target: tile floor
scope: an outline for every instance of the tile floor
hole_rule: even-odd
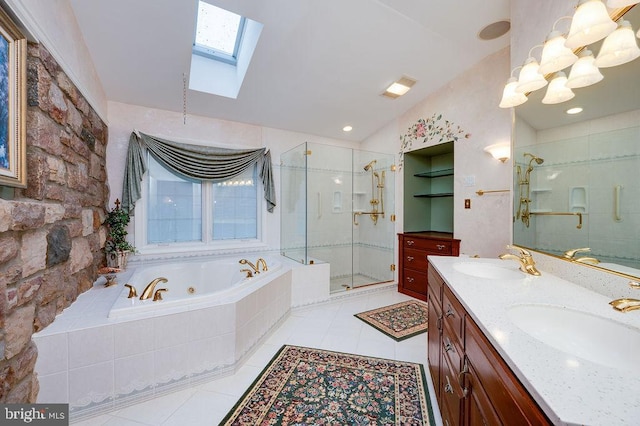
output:
[[[411,299],[395,291],[393,286],[391,290],[358,294],[356,289],[349,297],[334,297],[332,301],[294,310],[286,321],[272,333],[247,361],[234,375],[215,380],[132,406],[74,423],[74,425],[88,426],[107,425],[111,426],[170,425],[182,426],[217,425],[237,401],[283,344],[299,345],[426,364],[426,334],[422,334],[400,342],[396,342],[352,315],[360,312]],[[441,425],[441,421],[434,406],[436,426]],[[425,371],[428,377],[428,370],[425,364]]]

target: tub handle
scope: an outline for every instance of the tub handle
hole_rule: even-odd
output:
[[[153,301],[161,301],[163,300],[162,296],[162,292],[166,292],[169,290],[166,288],[161,288],[156,290],[153,297]]]
[[[244,272],[246,273],[246,277],[244,278],[252,278],[253,276],[253,272],[249,269],[241,269],[240,272]]]
[[[137,297],[137,292],[134,286],[130,284],[125,284],[125,287],[129,288],[129,293],[127,297],[129,298],[133,298]]]

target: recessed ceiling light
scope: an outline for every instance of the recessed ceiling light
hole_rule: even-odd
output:
[[[566,113],[572,115],[577,114],[583,111],[583,108],[581,107],[574,107],[567,110],[566,109]]]
[[[398,80],[390,85],[385,91],[382,95],[394,99],[399,97],[407,93],[410,89],[416,82],[416,81],[407,77],[403,77]]]
[[[353,127],[349,125],[346,126],[342,128],[344,129],[341,129],[345,132],[349,132],[353,130]]]
[[[507,33],[510,29],[510,20],[502,20],[490,24],[484,27],[478,34],[478,38],[485,41],[492,40],[498,38]]]

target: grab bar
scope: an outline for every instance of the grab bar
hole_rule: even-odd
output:
[[[622,187],[623,189],[622,185],[617,185],[615,186],[614,187],[614,220],[618,222],[622,221],[622,219],[620,213],[620,194]]]
[[[528,214],[533,215],[574,215],[578,216],[578,224],[575,228],[580,229],[582,228],[582,223],[583,213],[579,212],[531,212]]]

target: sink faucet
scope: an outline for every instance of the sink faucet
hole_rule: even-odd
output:
[[[616,299],[608,303],[616,310],[622,312],[626,312],[640,309],[640,300],[631,298],[619,298],[621,299]],[[640,283],[635,282],[630,280],[629,286],[634,289],[640,289]]]
[[[266,262],[263,258],[259,258],[256,263],[256,267],[259,269],[262,264],[262,270],[263,272],[268,271],[267,263]]]
[[[542,274],[536,269],[535,264],[533,257],[529,251],[517,246],[507,245],[506,249],[514,249],[519,251],[520,255],[516,255],[508,253],[499,255],[499,258],[503,260],[510,259],[518,261],[520,264],[520,270],[531,275],[538,276]]]
[[[141,296],[140,295],[140,300],[145,300],[151,298],[154,293],[155,286],[160,282],[161,282],[165,283],[169,281],[166,278],[162,277],[158,277],[151,281],[145,288]]]
[[[252,268],[255,274],[257,274],[260,272],[258,268],[252,263],[246,259],[245,260],[244,258],[239,261],[240,264],[247,265]],[[259,266],[259,263],[258,264]]]
[[[568,259],[575,262],[582,263],[597,264],[601,262],[593,257],[583,257],[575,258],[576,254],[580,252],[590,252],[590,248],[587,247],[583,248],[579,248],[568,250],[564,252],[564,258]]]

